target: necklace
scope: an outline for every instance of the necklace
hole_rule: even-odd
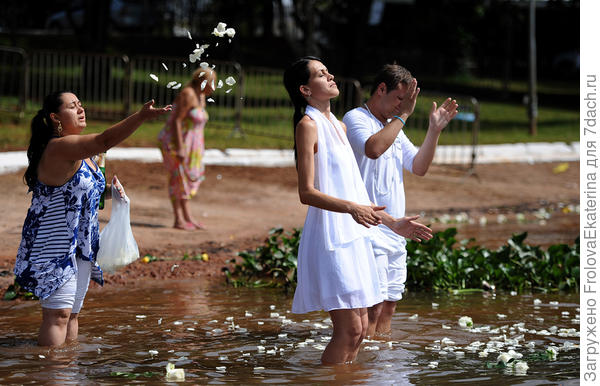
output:
[[[365,108],[372,117],[377,121],[383,124],[384,127],[387,123],[388,122],[383,122],[378,119],[372,112],[369,108],[367,104],[368,103],[363,103],[363,104]]]

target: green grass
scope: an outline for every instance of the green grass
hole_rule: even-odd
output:
[[[479,144],[515,143],[520,142],[570,142],[579,141],[579,115],[578,111],[540,107],[538,121],[538,133],[535,137],[528,134],[528,120],[525,106],[494,102],[480,101],[480,121]],[[233,110],[209,105],[208,110],[211,117],[207,126],[205,136],[207,148],[288,148],[292,147],[291,107],[274,107],[248,108],[244,109],[241,122],[242,130],[246,135],[241,137],[233,136],[235,124]],[[24,149],[27,145],[29,136],[29,124],[34,112],[27,112],[24,118],[18,120],[15,113],[0,112],[0,150]],[[409,118],[405,132],[417,146],[424,140],[427,117],[433,98],[425,96],[419,99],[419,104],[414,114]],[[127,146],[155,146],[157,135],[163,125],[163,121],[147,122],[123,144]],[[459,125],[454,123],[445,130],[440,139],[440,144],[470,144],[472,136],[469,127],[465,129]],[[89,120],[87,132],[100,132],[117,121],[106,121]],[[437,98],[438,105],[443,98]]]
[[[293,111],[289,104],[280,73],[258,69],[244,75],[243,93],[244,97],[240,125],[245,136],[235,136],[236,121],[234,107],[237,89],[225,95],[226,86],[217,90],[213,96],[217,103],[207,105],[210,117],[205,134],[207,148],[290,148],[293,143],[291,123]],[[526,107],[521,104],[480,100],[480,130],[478,134],[478,144],[530,142],[573,142],[579,140],[579,111],[539,106],[538,133],[535,137],[528,134],[529,126]],[[23,118],[17,119],[17,113],[1,112],[2,108],[17,106],[16,96],[1,96],[0,101],[0,150],[23,149],[27,146],[29,135],[29,123],[40,102],[28,102]],[[428,122],[428,115],[433,99],[440,104],[445,96],[437,96],[421,92],[414,114],[409,118],[405,131],[416,145],[420,145],[424,138]],[[454,120],[444,131],[440,139],[441,145],[470,144],[473,137],[470,124]],[[133,136],[125,141],[124,146],[156,146],[156,137],[163,125],[164,120],[145,124]],[[168,79],[161,75],[161,81],[158,85],[148,77],[148,70],[134,69],[131,75],[136,87],[155,91],[156,87],[163,87]],[[117,112],[123,109],[123,101],[84,101],[89,112]],[[489,79],[457,78],[449,80],[475,87],[499,89],[503,86],[499,80]],[[564,83],[546,83],[539,84],[539,90],[549,94],[576,94],[579,90]],[[87,132],[99,132],[119,120],[115,118],[108,121],[89,120]],[[526,90],[526,82],[510,82],[510,91],[519,92]],[[49,71],[64,76],[68,73],[66,68],[52,67],[41,71]],[[169,80],[177,80],[183,83],[188,81],[187,75],[169,74]],[[466,113],[472,109],[469,101],[459,100],[460,110]],[[125,76],[124,70],[114,67],[111,74],[113,78],[121,78]],[[70,71],[81,71],[80,67],[74,66]],[[336,111],[338,118],[342,119],[342,112]],[[332,107],[336,108],[340,101],[336,100]],[[221,79],[228,75],[223,71]],[[134,103],[131,108],[137,108],[138,104]]]

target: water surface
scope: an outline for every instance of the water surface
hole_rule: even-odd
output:
[[[426,384],[511,384],[532,385],[554,383],[579,384],[579,349],[562,350],[567,341],[578,345],[579,296],[575,294],[450,294],[408,293],[396,309],[391,336],[365,342],[355,363],[344,366],[321,366],[319,360],[331,333],[331,324],[326,313],[290,314],[291,299],[276,289],[239,289],[189,280],[146,282],[136,287],[110,287],[90,291],[81,314],[79,343],[57,350],[40,349],[35,343],[41,317],[38,301],[0,303],[0,384],[54,383],[59,384],[165,383],[165,365],[170,362],[185,370],[186,383],[203,384],[239,383],[263,383]],[[499,352],[510,348],[522,354],[530,367],[526,375],[516,375],[508,369],[486,368],[486,362],[495,362]],[[561,349],[555,361],[526,360],[531,353],[545,350],[551,344]],[[471,316],[475,329],[462,328],[457,324],[460,316]],[[489,352],[487,357],[480,357],[480,353],[493,338],[498,352]],[[115,372],[138,374],[138,378],[122,379]],[[482,345],[476,350],[468,349],[478,340]],[[431,362],[438,362],[437,367],[429,367]]]

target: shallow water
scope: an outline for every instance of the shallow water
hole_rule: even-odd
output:
[[[80,319],[79,344],[52,351],[36,347],[35,342],[41,318],[38,302],[0,302],[0,384],[52,383],[59,384],[165,383],[165,365],[170,362],[185,370],[185,382],[199,384],[242,383],[325,383],[430,384],[469,383],[474,385],[511,384],[532,385],[552,383],[579,384],[579,349],[560,350],[556,361],[528,360],[528,342],[535,342],[535,351],[541,351],[551,344],[561,347],[567,341],[578,344],[579,339],[571,330],[570,336],[559,336],[559,330],[544,336],[538,331],[553,327],[579,330],[578,318],[579,296],[575,294],[474,294],[456,295],[448,294],[408,293],[397,308],[390,337],[364,343],[355,364],[341,366],[320,366],[319,360],[332,330],[326,313],[290,314],[291,299],[275,289],[237,289],[221,286],[209,287],[195,280],[148,283],[145,287],[95,289],[88,294]],[[528,375],[516,375],[506,369],[486,368],[486,361],[495,362],[499,352],[490,352],[486,359],[478,355],[485,345],[472,352],[464,347],[476,341],[484,343],[504,335],[508,339],[524,335],[517,344],[512,342],[515,351],[522,353],[529,366]],[[490,326],[491,330],[478,332],[458,326],[458,318],[471,316],[475,327]],[[151,372],[148,376],[126,379],[116,376],[114,372],[137,373]],[[448,338],[456,343],[440,347],[439,339]],[[525,332],[520,332],[515,323],[524,323]],[[427,367],[433,360],[439,363],[436,368]],[[499,351],[509,351],[510,341]],[[534,305],[534,299],[542,300],[540,305]]]

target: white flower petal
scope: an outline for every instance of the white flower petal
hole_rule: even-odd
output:
[[[186,31],[189,39],[192,40],[192,37],[190,32],[188,31]]]
[[[151,77],[154,81],[158,82],[159,80],[158,76],[155,76],[157,75],[151,73],[150,75],[149,73],[150,79]]]
[[[201,62],[200,65],[201,68],[205,69],[209,67],[209,64],[206,62]]]
[[[225,83],[230,86],[234,86],[232,85],[236,84],[236,80],[232,77],[230,76],[226,78]]]
[[[515,374],[520,375],[526,375],[528,368],[527,362],[523,361],[517,361],[514,366]]]
[[[177,85],[172,86],[172,89],[178,89],[183,85],[180,83],[175,84]]]
[[[207,83],[207,80],[206,79],[202,81],[201,86],[201,90],[204,90]]]
[[[225,30],[225,34],[230,38],[233,38],[235,36],[235,32],[236,32],[234,28],[229,28]]]
[[[231,92],[232,90],[233,89],[229,89],[225,91],[227,94]]]
[[[163,67],[166,71],[168,71],[168,69],[167,65],[163,62],[161,63]]]
[[[464,327],[462,328],[469,327],[473,327],[473,325],[472,318],[471,318],[467,316],[464,316],[460,318],[458,322],[460,327]]]
[[[214,103],[215,102],[213,98],[208,98],[207,101],[211,103]]]
[[[226,23],[221,22],[220,21],[215,29],[221,33],[225,33],[226,31]]]
[[[217,84],[217,88],[222,88],[223,86],[223,81],[221,80],[219,80]]]

